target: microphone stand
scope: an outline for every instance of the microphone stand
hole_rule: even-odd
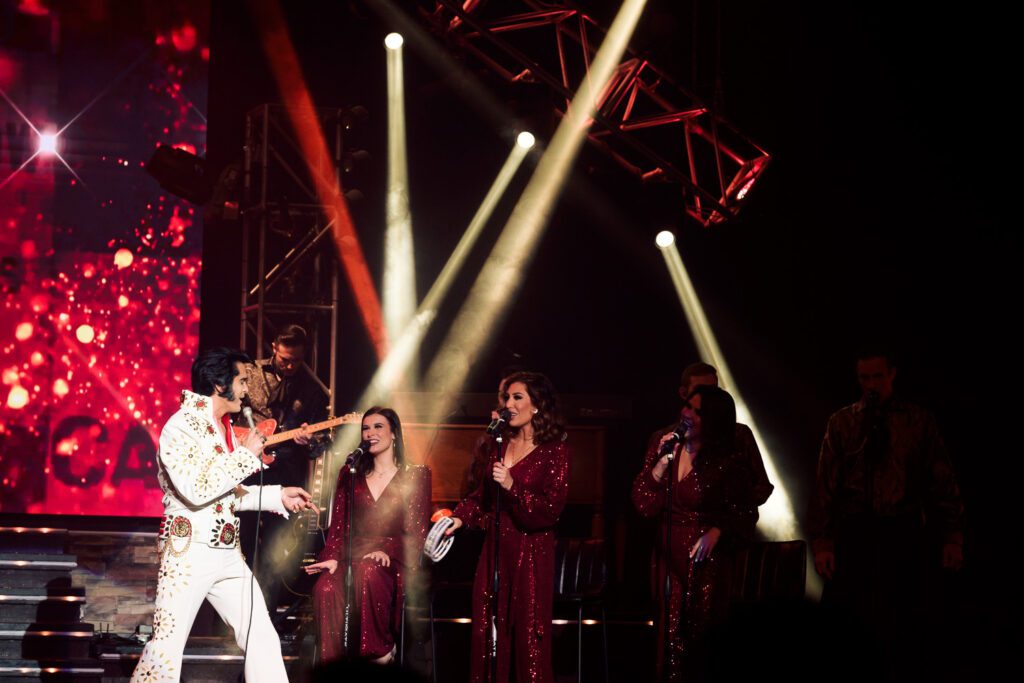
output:
[[[671,679],[672,664],[674,653],[672,649],[670,620],[672,588],[671,578],[672,568],[671,518],[673,485],[676,479],[676,475],[673,469],[676,447],[681,446],[690,426],[684,422],[679,423],[673,433],[678,437],[671,444],[670,449],[667,454],[669,459],[664,478],[665,491],[664,546],[665,578],[663,608],[664,619],[662,636],[665,654],[665,660],[662,673],[663,680],[667,682]],[[680,630],[685,615],[680,614]]]
[[[671,603],[672,589],[671,572],[672,574],[671,525],[672,493],[675,474],[673,470],[675,444],[669,454],[669,459],[665,474],[665,501],[664,558],[665,566],[664,605],[663,640],[665,651],[665,664],[663,668],[662,677],[665,682],[670,681],[674,654],[670,634]],[[681,622],[684,617],[680,614]]]
[[[351,613],[354,596],[353,565],[353,538],[354,488],[356,473],[356,458],[350,457],[346,464],[350,475],[349,480],[347,504],[347,531],[345,593],[345,604],[343,620],[343,651],[346,657],[350,657],[350,635]]]
[[[491,637],[490,660],[490,682],[494,683],[497,679],[498,629],[498,619],[500,575],[499,565],[501,486],[492,477],[492,484],[494,488],[494,517],[493,566],[491,604],[491,618],[490,631]],[[501,450],[503,441],[502,429],[498,428],[492,434],[495,446],[495,457],[494,462],[500,461],[502,454]]]

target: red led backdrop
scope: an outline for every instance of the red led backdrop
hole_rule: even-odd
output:
[[[0,511],[58,514],[159,515],[161,507],[155,472],[155,442],[160,426],[177,407],[177,390],[188,386],[190,363],[198,344],[201,211],[163,191],[142,169],[158,144],[178,145],[201,155],[205,153],[208,3],[204,2],[36,2],[0,0],[0,350]],[[55,152],[40,145],[46,133],[57,133]]]

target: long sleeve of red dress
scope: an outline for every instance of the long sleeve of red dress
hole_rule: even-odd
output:
[[[498,608],[497,620],[498,642],[497,681],[509,681],[513,661],[517,681],[546,683],[553,680],[551,661],[551,626],[554,579],[555,525],[565,505],[568,489],[569,449],[563,441],[540,445],[510,469],[513,480],[511,490],[501,493]],[[493,518],[495,484],[489,478],[457,507],[453,513],[468,526],[488,529],[475,577],[473,593],[473,619],[471,649],[471,680],[475,683],[490,681],[489,653],[493,564],[495,533]]]
[[[418,573],[419,559],[429,526],[431,475],[429,468],[405,466],[397,473],[377,500],[373,498],[363,476],[354,475],[353,570],[355,605],[351,613],[350,632],[359,644],[358,654],[372,659],[388,654],[394,645],[407,585],[411,577]],[[340,565],[334,574],[321,574],[314,588],[314,605],[320,630],[321,654],[324,662],[344,657],[343,640],[345,600],[346,551],[348,525],[348,500],[351,476],[344,467],[339,476],[328,538],[320,560],[336,559]],[[390,557],[390,566],[386,567],[364,556],[375,551],[382,551]]]

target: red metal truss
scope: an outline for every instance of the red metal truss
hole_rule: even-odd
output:
[[[646,59],[628,50],[600,97],[587,138],[632,174],[648,182],[679,183],[687,213],[706,227],[734,218],[771,156],[720,115],[710,110],[701,100]],[[556,111],[563,117],[579,85],[585,78],[606,32],[593,18],[565,3],[512,0],[494,2],[438,0],[432,17],[436,30],[510,82],[536,83],[549,88],[557,97]]]

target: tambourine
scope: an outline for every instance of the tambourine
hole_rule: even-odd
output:
[[[446,536],[445,533],[454,523],[451,510],[443,509],[432,514],[431,520],[434,524],[427,536],[424,546],[423,553],[435,563],[444,558],[454,543],[454,536]]]

